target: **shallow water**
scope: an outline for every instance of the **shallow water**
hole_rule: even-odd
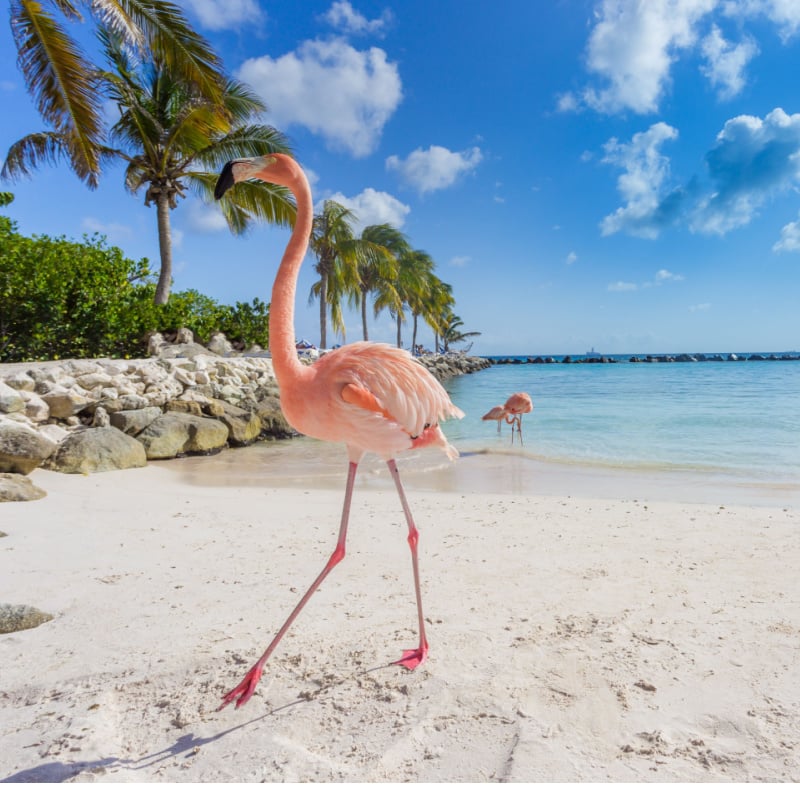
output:
[[[454,401],[468,416],[443,424],[448,437],[459,449],[462,457],[452,465],[439,451],[414,451],[397,458],[404,481],[410,489],[463,492],[488,492],[800,507],[800,362],[703,362],[686,364],[504,365],[450,380],[445,384]],[[185,480],[202,485],[344,487],[346,457],[342,446],[298,437],[290,441],[258,444],[248,448],[225,451],[213,457],[184,459],[169,463]],[[510,443],[510,426],[481,421],[481,415],[516,391],[528,391],[536,407],[523,420],[524,445]],[[385,465],[374,456],[366,455],[359,471],[358,488],[392,488]]]

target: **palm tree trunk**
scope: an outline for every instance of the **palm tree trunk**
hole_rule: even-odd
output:
[[[398,348],[402,348],[402,334],[401,336],[402,318],[398,312],[397,319],[397,340],[396,344]]]
[[[415,313],[413,316],[413,321],[412,344],[412,353],[416,353],[416,344],[418,325],[418,315]]]
[[[367,314],[367,297],[366,292],[362,292],[361,297],[361,314],[362,318],[363,338],[364,341],[368,341]]]
[[[327,349],[326,338],[327,321],[326,312],[328,278],[326,273],[322,273],[321,277],[320,296],[320,342],[319,347],[322,349]]]
[[[170,294],[172,279],[171,227],[170,222],[170,213],[169,200],[167,194],[162,192],[157,198],[157,221],[159,245],[161,263],[159,279],[157,285],[154,301],[155,305],[162,305],[167,303]]]

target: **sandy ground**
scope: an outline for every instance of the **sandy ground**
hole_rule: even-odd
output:
[[[416,641],[413,587],[403,516],[391,487],[360,481],[351,518],[348,554],[309,604],[268,665],[258,692],[243,709],[215,712],[222,695],[239,681],[327,559],[334,544],[342,497],[340,488],[213,487],[181,478],[181,467],[150,465],[143,469],[79,477],[36,470],[31,477],[50,494],[41,501],[0,505],[0,602],[33,605],[56,616],[40,628],[0,637],[0,780],[13,782],[320,781],[800,781],[800,512],[793,506],[745,506],[560,496],[408,491],[421,533],[421,569],[431,655],[414,673],[389,664]]]

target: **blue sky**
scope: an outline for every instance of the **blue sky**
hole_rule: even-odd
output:
[[[473,353],[581,353],[591,347],[607,353],[800,349],[800,81],[800,3],[795,0],[500,0],[492,3],[451,0],[259,2],[255,0],[180,0],[190,19],[223,56],[227,69],[262,95],[270,110],[265,119],[288,134],[299,160],[309,173],[317,203],[331,196],[356,211],[360,226],[387,221],[403,229],[413,246],[431,253],[441,278],[452,284],[464,329],[482,331]],[[155,210],[124,191],[121,169],[108,170],[97,191],[89,191],[65,167],[48,167],[9,187],[17,197],[7,212],[24,232],[79,237],[97,230],[135,259],[146,256],[158,267]],[[230,236],[214,209],[189,196],[174,213],[175,290],[194,288],[223,302],[267,297],[288,232],[263,225],[243,239]],[[0,152],[26,133],[43,129],[17,71],[8,24],[0,28]],[[315,274],[309,257],[298,284],[296,335],[318,342],[318,309],[306,302]],[[370,338],[394,341],[394,323],[385,315],[371,324]],[[348,341],[361,338],[358,314],[347,315]],[[423,328],[420,341],[432,347],[432,334]]]

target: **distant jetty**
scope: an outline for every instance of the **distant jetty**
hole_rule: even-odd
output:
[[[518,364],[591,364],[640,363],[681,363],[704,362],[777,361],[800,361],[800,353],[794,352],[785,353],[746,353],[742,354],[732,353],[726,355],[716,354],[639,355],[609,356],[588,354],[584,357],[568,355],[562,356],[488,356],[484,358],[494,365]]]

